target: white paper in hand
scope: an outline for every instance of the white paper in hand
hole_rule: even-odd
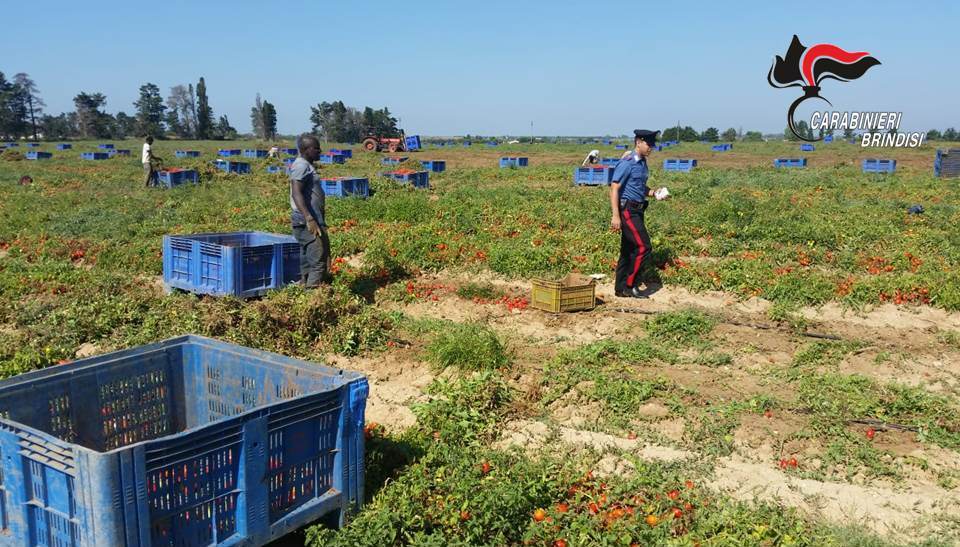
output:
[[[670,195],[669,191],[666,187],[662,187],[654,192],[654,197],[658,200],[663,200],[667,199]]]

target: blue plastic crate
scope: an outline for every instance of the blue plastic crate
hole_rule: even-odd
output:
[[[832,135],[828,135],[824,137],[823,141],[824,143],[828,143],[833,142],[834,138]]]
[[[895,159],[864,159],[862,162],[862,171],[865,173],[895,173],[897,162]]]
[[[446,144],[442,142],[438,142],[433,144],[437,147],[445,147],[446,145]]]
[[[528,167],[528,157],[501,157],[499,161],[499,168],[513,168]]]
[[[172,188],[189,182],[195,184],[199,182],[199,176],[196,170],[172,169],[168,170],[163,170],[158,172],[158,178],[161,185],[167,188]]]
[[[340,177],[334,178],[320,179],[324,192],[327,196],[340,197],[356,196],[364,198],[369,197],[369,181],[365,178],[359,178]]]
[[[429,171],[436,172],[442,172],[446,169],[444,160],[420,160],[423,167]]]
[[[938,149],[936,153],[934,164],[934,176],[944,178],[955,178],[960,177],[960,149],[954,149],[944,150]]]
[[[104,152],[82,152],[80,155],[82,160],[106,160],[110,157],[108,153]]]
[[[4,143],[4,145],[6,148],[10,148],[19,147],[19,144],[15,142],[6,142],[8,143]]]
[[[241,149],[218,149],[218,156],[224,157],[237,156],[241,155]]]
[[[30,151],[25,154],[25,158],[28,160],[37,160],[52,159],[52,153],[39,151]]]
[[[813,144],[801,144],[800,146],[800,150],[803,151],[807,152],[811,152],[815,150],[815,148]]]
[[[38,143],[28,143],[27,142],[26,147],[31,148],[37,148],[41,145]]]
[[[245,162],[217,160],[214,163],[216,168],[229,173],[246,174],[250,173],[250,164]]]
[[[579,167],[574,170],[574,185],[608,185],[612,180],[614,167],[606,166],[597,166],[593,167]]]
[[[606,145],[610,145],[612,144],[612,140],[610,139],[603,139],[602,144]]]
[[[463,141],[462,146],[464,147],[468,147],[472,146],[472,142],[470,141]]]
[[[283,161],[284,164],[288,166],[292,165],[295,162],[296,158],[285,158]]]
[[[65,150],[72,149],[72,144],[66,143],[61,143],[56,145],[56,149],[59,150]]]
[[[98,144],[98,148],[106,150],[113,149],[115,148],[114,144],[106,143],[101,143],[103,144]]]
[[[299,152],[296,148],[284,148],[279,150],[282,150],[280,151],[288,155],[295,156],[297,156]]]
[[[268,165],[265,172],[273,174],[280,173],[285,173],[289,172],[289,166]]]
[[[253,149],[244,149],[242,153],[243,157],[250,158],[263,158],[267,157],[268,152],[267,150]]]
[[[670,171],[689,172],[697,166],[697,159],[665,159],[663,163],[663,170]]]
[[[396,171],[380,173],[383,176],[401,182],[407,182],[416,188],[429,188],[429,171],[423,171],[415,172],[413,171]]]
[[[175,150],[175,157],[179,158],[198,157],[200,156],[200,152],[195,150]]]
[[[778,158],[773,160],[774,167],[779,168],[805,168],[807,165],[807,158]]]
[[[712,150],[718,152],[722,152],[731,150],[733,147],[733,145],[728,143],[723,143],[725,144],[720,144],[712,145]]]
[[[346,160],[345,156],[338,154],[329,154],[319,154],[319,163],[324,164],[344,164]]]
[[[489,141],[485,144],[489,147],[494,147],[498,146],[498,143],[495,141]]]
[[[615,149],[620,150],[625,150],[627,149],[627,145],[623,144],[617,144],[616,146],[615,144]]]
[[[368,382],[362,374],[193,335],[188,335],[15,376],[0,382],[0,486],[4,545],[59,547],[261,546],[320,517],[341,525],[346,514],[359,510],[364,495],[364,427]]]
[[[398,165],[403,162],[407,161],[409,158],[405,156],[401,157],[402,156],[390,156],[384,157],[381,161],[382,165]]]
[[[198,294],[221,296],[231,295],[241,298],[260,296],[272,289],[277,289],[300,279],[299,245],[292,236],[257,232],[234,232],[168,236],[163,237],[163,270],[164,284],[167,290],[179,289]]]
[[[621,158],[600,158],[599,163],[603,166],[615,166],[619,163],[620,159]]]
[[[334,154],[338,154],[343,156],[347,158],[352,158],[352,149],[330,149],[328,153]]]
[[[112,149],[107,152],[110,157],[117,156],[122,156],[129,157],[131,154],[131,150],[127,149]]]
[[[408,136],[404,138],[405,149],[408,151],[415,151],[421,149],[421,142],[419,136],[413,135],[415,136]]]

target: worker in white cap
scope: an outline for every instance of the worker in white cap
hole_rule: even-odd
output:
[[[599,163],[599,154],[600,154],[599,150],[591,150],[582,162],[582,166],[584,167],[595,164]]]

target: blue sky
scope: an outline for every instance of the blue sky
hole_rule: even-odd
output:
[[[37,83],[51,113],[73,110],[72,97],[80,90],[107,94],[107,110],[132,112],[140,84],[154,82],[166,97],[170,87],[205,77],[212,107],[243,132],[250,129],[249,111],[257,91],[277,107],[279,131],[291,134],[309,129],[309,106],[337,98],[352,106],[389,107],[410,135],[529,134],[553,135],[622,134],[636,127],[662,128],[679,122],[701,130],[710,126],[782,132],[787,106],[801,93],[798,89],[774,90],[765,81],[774,54],[784,54],[794,32],[806,46],[826,41],[851,51],[868,51],[882,62],[854,83],[826,82],[822,93],[839,110],[903,111],[902,130],[960,127],[958,4],[947,2],[627,2],[503,1],[313,2],[183,1],[83,3],[49,0],[43,3],[17,2],[4,5],[4,22],[0,24],[0,72],[28,72]]]

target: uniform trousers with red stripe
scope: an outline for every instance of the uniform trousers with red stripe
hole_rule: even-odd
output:
[[[640,285],[640,274],[643,264],[650,255],[652,248],[644,222],[644,212],[647,206],[647,202],[626,201],[620,210],[621,232],[621,245],[619,258],[616,268],[615,291],[620,294]]]

